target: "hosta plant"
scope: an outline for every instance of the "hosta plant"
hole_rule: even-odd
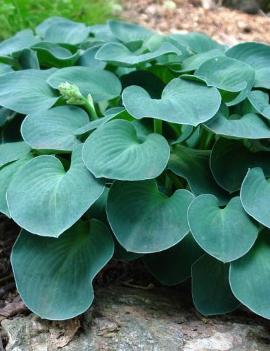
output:
[[[270,128],[270,46],[258,43],[244,43],[228,48],[199,33],[160,35],[137,25],[116,21],[91,27],[58,17],[50,18],[38,26],[35,31],[25,30],[0,44],[0,211],[15,221],[22,229],[12,251],[11,260],[18,291],[26,305],[40,317],[59,320],[71,318],[87,310],[94,298],[93,280],[97,274],[112,258],[125,260],[140,259],[158,281],[165,285],[176,285],[191,277],[193,301],[197,309],[204,315],[223,314],[237,309],[241,304],[265,318],[270,318]]]

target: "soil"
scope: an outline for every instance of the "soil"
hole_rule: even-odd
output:
[[[193,31],[202,32],[207,34],[218,41],[230,45],[243,41],[257,41],[270,43],[270,18],[262,12],[260,15],[252,15],[220,6],[216,6],[210,9],[202,8],[200,0],[176,0],[172,1],[166,0],[125,0],[123,6],[123,17],[127,20],[132,20],[145,26],[161,32],[178,32],[183,33]]]

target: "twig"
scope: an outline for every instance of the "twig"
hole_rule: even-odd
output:
[[[13,275],[11,274],[8,275],[2,278],[0,278],[0,284],[12,279],[13,277]]]

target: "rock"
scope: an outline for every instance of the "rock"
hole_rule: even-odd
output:
[[[51,322],[40,319],[32,314],[2,321],[2,326],[8,337],[9,341],[6,351],[55,351],[60,349],[64,351],[213,351],[269,351],[270,339],[267,329],[267,322],[252,315],[242,312],[235,315],[211,318],[204,318],[196,313],[190,301],[187,301],[185,296],[173,289],[157,288],[150,290],[135,289],[122,287],[109,287],[97,290],[95,305],[81,317],[69,321],[59,322]]]
[[[254,14],[258,13],[260,9],[264,7],[264,0],[225,0],[221,3],[225,6],[228,6],[239,10],[245,12],[249,13]]]

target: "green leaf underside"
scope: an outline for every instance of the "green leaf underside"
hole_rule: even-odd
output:
[[[238,300],[252,311],[265,318],[270,319],[270,306],[269,302],[270,290],[270,245],[269,232],[266,231],[261,234],[252,250],[240,259],[231,264],[229,278],[232,291]]]
[[[216,87],[225,91],[232,92],[239,92],[245,89],[249,85],[254,85],[255,73],[252,67],[249,65],[234,59],[226,57],[221,56],[210,59],[202,64],[199,68],[194,75],[206,81],[207,85]]]
[[[252,152],[246,147],[244,145],[242,141],[223,139],[218,139],[211,152],[210,167],[213,175],[217,183],[224,189],[231,193],[239,190],[243,180],[249,168],[256,167],[262,167],[264,170],[267,176],[270,176],[269,152]]]
[[[270,195],[270,185],[268,181],[265,177],[263,170],[258,167],[257,168],[253,168],[248,171],[246,176],[242,184],[240,193],[241,199],[242,204],[246,212],[260,223],[269,228],[270,228],[270,213],[269,209]]]
[[[102,70],[93,69],[89,67],[84,67],[74,66],[72,67],[68,67],[57,70],[47,79],[48,84],[53,88],[57,89],[60,84],[64,82],[68,82],[71,84],[77,85],[84,96],[91,95],[96,102],[105,100],[109,100],[119,95],[121,91],[121,85],[119,79],[112,73],[108,71]]]
[[[84,166],[81,157],[81,146],[77,146],[73,151],[70,169],[66,173],[61,162],[55,156],[39,156],[30,161],[15,174],[11,182],[7,192],[7,197],[8,205],[11,217],[24,229],[32,233],[42,236],[46,236],[57,237],[74,224],[89,208],[100,196],[104,189],[104,185],[93,177]]]
[[[186,147],[182,145],[176,145],[173,149],[168,165],[168,168],[174,173],[179,176],[184,178],[188,183],[191,190],[195,195],[206,194],[213,194],[218,197],[221,203],[227,203],[228,196],[223,189],[218,186],[213,177],[210,170],[209,163],[210,152],[207,150],[199,150]]]
[[[162,251],[171,247],[178,243],[188,234],[189,230],[187,220],[187,209],[194,196],[188,190],[177,190],[170,198],[159,192],[155,181],[133,182],[115,182],[111,188],[108,196],[107,211],[108,219],[111,227],[119,243],[128,251],[140,253],[150,253]]]
[[[145,256],[144,261],[145,265],[154,277],[161,283],[165,285],[170,286],[176,285],[188,279],[191,275],[191,265],[204,253],[201,249],[196,243],[190,234],[189,234],[179,243],[167,250],[157,253]]]
[[[270,138],[270,128],[267,122],[262,118],[258,115],[254,113],[249,113],[242,116],[235,114],[230,116],[226,115],[225,111],[220,110],[215,117],[206,123],[205,126],[216,134],[229,137],[251,139],[265,139]]]
[[[115,120],[104,124],[91,134],[86,141],[83,148],[83,159],[87,168],[98,178],[103,177],[111,179],[126,180],[134,181],[154,178],[161,174],[165,168],[169,159],[170,151],[169,146],[165,138],[158,134],[149,134],[142,140],[138,137],[135,127],[129,122],[122,120]]]
[[[89,117],[83,109],[73,106],[58,106],[47,111],[43,111],[31,114],[26,117],[22,123],[21,132],[23,138],[33,149],[46,149],[55,150],[72,151],[73,147],[81,142],[76,137],[76,131],[89,123]]]
[[[223,262],[230,262],[239,258],[248,252],[255,242],[258,233],[258,229],[245,212],[243,208],[239,197],[235,197],[231,199],[225,208],[220,208],[218,199],[212,195],[201,195],[194,199],[189,208],[188,213],[188,219],[191,232],[195,240],[202,248],[206,252],[210,255]]]
[[[127,47],[120,43],[107,43],[101,47],[98,51],[96,55],[96,59],[107,62],[112,64],[130,67],[135,66],[139,64],[146,63],[161,57],[165,55],[172,54],[177,54],[181,52],[172,44],[170,43],[163,43],[159,48],[152,52],[140,53],[133,52],[127,48]]]
[[[26,155],[30,153],[31,149],[25,142],[12,142],[8,143],[5,143],[0,145],[0,167],[4,166],[6,164],[20,159],[25,157]]]
[[[27,114],[41,110],[46,110],[55,104],[58,99],[54,92],[46,82],[46,79],[51,75],[54,70],[44,70],[28,69],[30,70],[15,71],[4,75],[0,75],[0,105],[1,105],[7,108],[23,114]]]
[[[201,314],[210,316],[211,315],[217,315],[232,312],[239,306],[239,302],[234,297],[231,291],[228,279],[229,271],[229,265],[221,262],[207,255],[204,255],[195,262],[192,267],[192,293],[194,305]]]
[[[110,233],[103,223],[92,219],[89,223],[85,222],[79,222],[57,239],[53,238],[41,238],[31,234],[23,230],[15,244],[12,252],[11,259],[13,269],[16,282],[17,288],[25,304],[33,311],[42,318],[53,320],[65,320],[76,316],[87,310],[90,306],[93,300],[94,295],[92,283],[95,276],[110,259],[113,254],[113,241]]]
[[[186,124],[195,126],[212,118],[217,112],[220,106],[221,100],[220,95],[216,88],[212,87],[208,87],[199,82],[190,81],[178,78],[171,81],[165,88],[160,99],[152,99],[148,93],[142,88],[135,86],[131,86],[124,89],[122,97],[125,108],[132,116],[138,119],[146,117],[150,117],[170,122],[181,124]]]

